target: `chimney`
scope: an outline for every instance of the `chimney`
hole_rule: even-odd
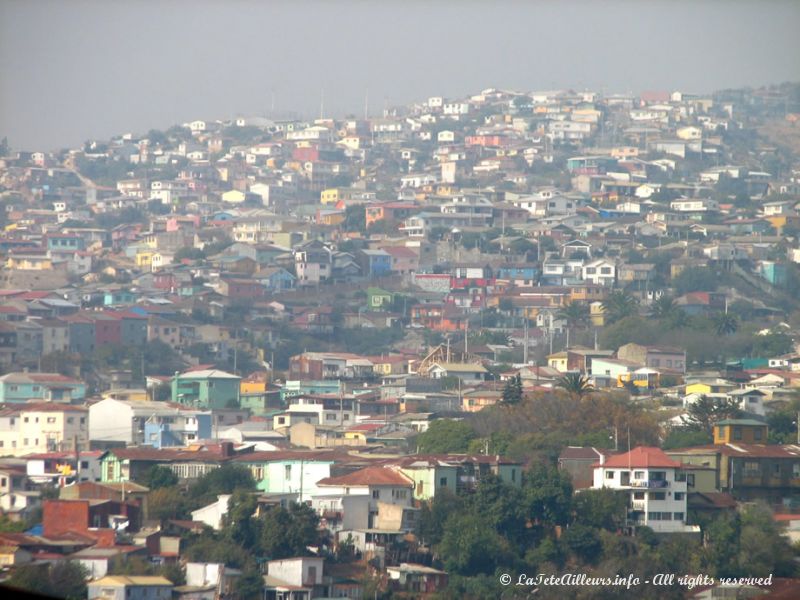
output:
[[[225,441],[220,444],[221,453],[223,457],[229,457],[234,455],[233,442],[229,441]]]

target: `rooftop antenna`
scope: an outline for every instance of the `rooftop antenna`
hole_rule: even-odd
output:
[[[364,119],[368,121],[369,103],[369,93],[368,88],[365,93],[365,100],[364,115]]]
[[[324,88],[321,89],[320,111],[320,120],[323,119],[324,109]]]

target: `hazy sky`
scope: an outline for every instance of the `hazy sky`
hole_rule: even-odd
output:
[[[800,80],[800,1],[560,0],[529,2],[447,0],[427,2],[405,0],[304,2],[234,1],[64,1],[0,0],[0,131],[16,149],[50,149],[130,131],[139,132],[193,120],[261,114],[269,110],[274,93],[275,109],[317,116],[323,88],[326,115],[363,114],[367,89],[372,115],[388,104],[406,103],[435,95],[460,96],[488,87],[504,87],[526,91],[570,87],[622,92],[655,89],[706,92],[725,87]]]

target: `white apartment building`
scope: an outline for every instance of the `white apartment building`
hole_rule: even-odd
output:
[[[685,474],[682,470],[682,464],[669,458],[661,449],[653,447],[638,447],[626,453],[611,457],[594,467],[593,489],[612,488],[628,495],[627,524],[631,526],[649,526],[655,533],[699,532],[699,527],[686,525],[687,509],[687,486]]]
[[[3,411],[0,415],[0,456],[21,456],[30,454],[69,450],[77,443],[79,449],[88,449],[89,434],[87,409],[80,407],[57,403],[26,403]]]

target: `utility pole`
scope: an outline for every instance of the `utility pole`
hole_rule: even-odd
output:
[[[81,468],[79,451],[77,434],[73,436],[73,449],[75,457],[76,463],[76,479],[75,483],[80,483]]]
[[[529,358],[529,350],[528,327],[528,321],[527,317],[523,320],[524,338],[523,361],[527,366]]]

